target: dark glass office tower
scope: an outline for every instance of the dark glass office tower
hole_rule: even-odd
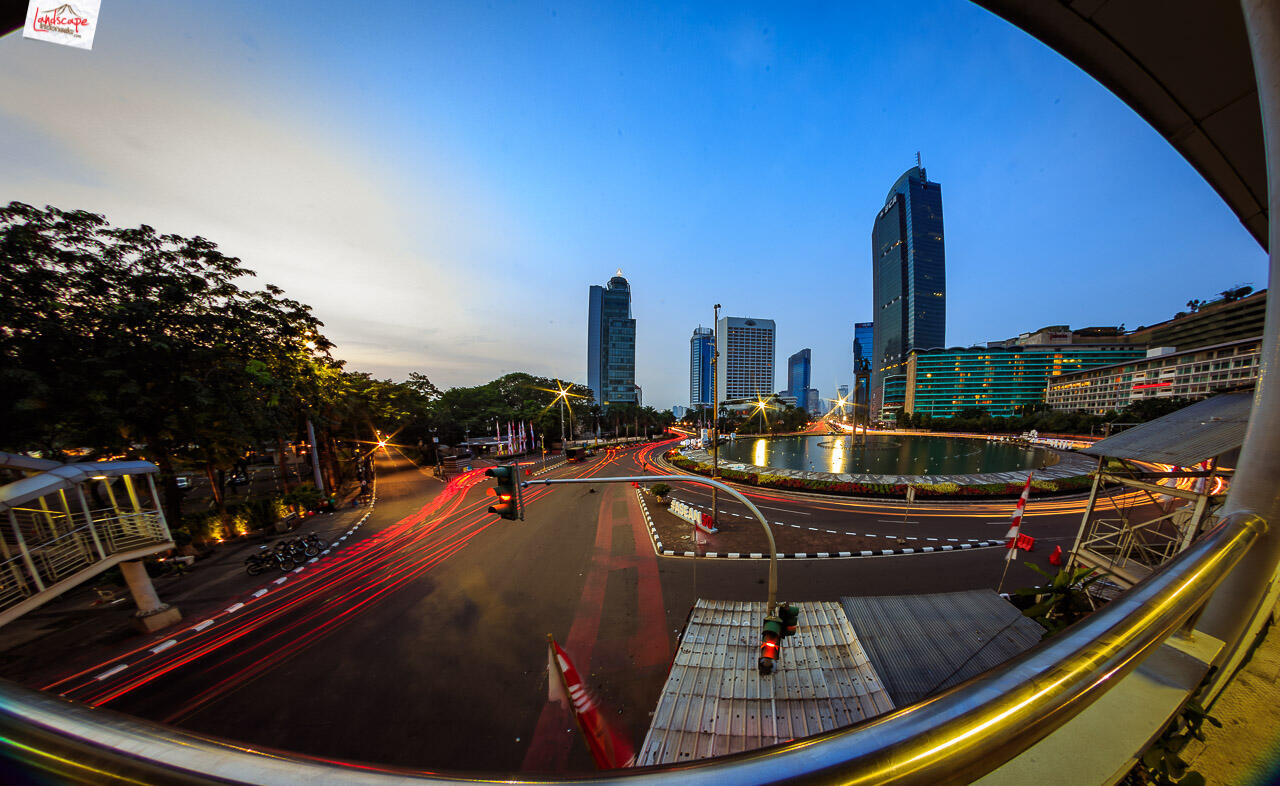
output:
[[[913,350],[945,347],[945,261],[941,184],[928,181],[925,168],[917,166],[904,173],[892,187],[874,223],[872,237],[874,326],[870,399],[873,417],[879,417],[883,400],[883,381],[887,375],[904,374],[907,356]]]
[[[594,392],[598,404],[605,405],[611,403],[635,403],[637,399],[635,380],[635,321],[631,316],[629,283],[619,272],[604,287],[591,285],[589,295],[588,351],[588,384]]]
[[[714,330],[700,326],[693,331],[690,342],[690,384],[689,405],[693,409],[712,405],[712,355],[714,351]]]
[[[788,386],[787,391],[789,395],[797,399],[797,406],[804,407],[805,405],[807,392],[811,385],[811,350],[806,348],[790,356],[788,362]]]
[[[874,343],[874,323],[870,322],[854,323],[853,348],[853,373],[855,381],[853,403],[866,407],[868,403],[868,389],[870,381],[871,361]],[[865,415],[866,410],[860,410]]]

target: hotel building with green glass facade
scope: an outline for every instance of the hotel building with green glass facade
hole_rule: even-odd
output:
[[[1099,345],[1049,345],[1044,346],[984,347],[919,350],[912,352],[906,364],[906,373],[885,379],[886,410],[896,409],[911,414],[926,414],[935,418],[951,418],[966,409],[979,408],[993,416],[1011,416],[1019,406],[1043,402],[1049,381],[1061,375],[1146,357],[1144,347]],[[891,400],[900,396],[900,402]]]

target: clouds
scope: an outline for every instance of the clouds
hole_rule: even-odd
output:
[[[280,96],[270,101],[241,73],[229,75],[193,59],[97,52],[87,57],[67,57],[68,50],[36,45],[11,36],[0,42],[0,88],[9,99],[0,111],[0,162],[9,177],[5,198],[100,212],[117,225],[150,224],[161,231],[204,235],[295,298],[312,305],[353,367],[399,376],[440,365],[457,382],[473,381],[462,360],[467,345],[486,352],[473,327],[451,332],[450,326],[469,322],[469,306],[491,277],[470,261],[485,254],[486,240],[471,222],[484,222],[490,231],[497,219],[479,214],[467,195],[419,182],[394,170],[395,159],[379,154],[371,140],[347,135],[319,115]]]

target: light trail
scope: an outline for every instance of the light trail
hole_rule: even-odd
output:
[[[274,668],[345,624],[354,614],[399,589],[458,552],[500,518],[487,514],[488,498],[464,505],[468,492],[484,479],[482,468],[453,478],[432,502],[370,538],[343,549],[298,576],[297,580],[259,597],[248,597],[242,605],[248,610],[234,615],[223,612],[187,631],[171,645],[153,653],[154,641],[50,684],[45,689],[61,687],[61,693],[97,705],[109,703],[180,668],[219,651],[289,616],[289,623],[257,643],[204,667],[207,672],[225,667],[287,637],[292,638],[272,652],[237,671],[188,701],[173,717],[185,717],[203,705]],[[91,672],[100,673],[103,667],[145,652],[143,659],[131,658],[128,673],[107,684],[97,678],[82,679]],[[576,469],[572,476],[580,477],[617,461],[625,450],[610,448],[602,458]],[[554,490],[545,486],[525,494],[526,507]],[[295,632],[323,617],[313,628]],[[115,676],[125,669],[111,669],[107,676]],[[306,604],[317,604],[308,611]]]

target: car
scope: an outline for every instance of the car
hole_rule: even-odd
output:
[[[231,486],[242,486],[249,483],[248,477],[243,473],[236,473],[231,476],[228,481]]]
[[[192,484],[190,478],[186,476],[177,476],[175,479],[176,484],[179,489],[186,490],[191,488]]]

